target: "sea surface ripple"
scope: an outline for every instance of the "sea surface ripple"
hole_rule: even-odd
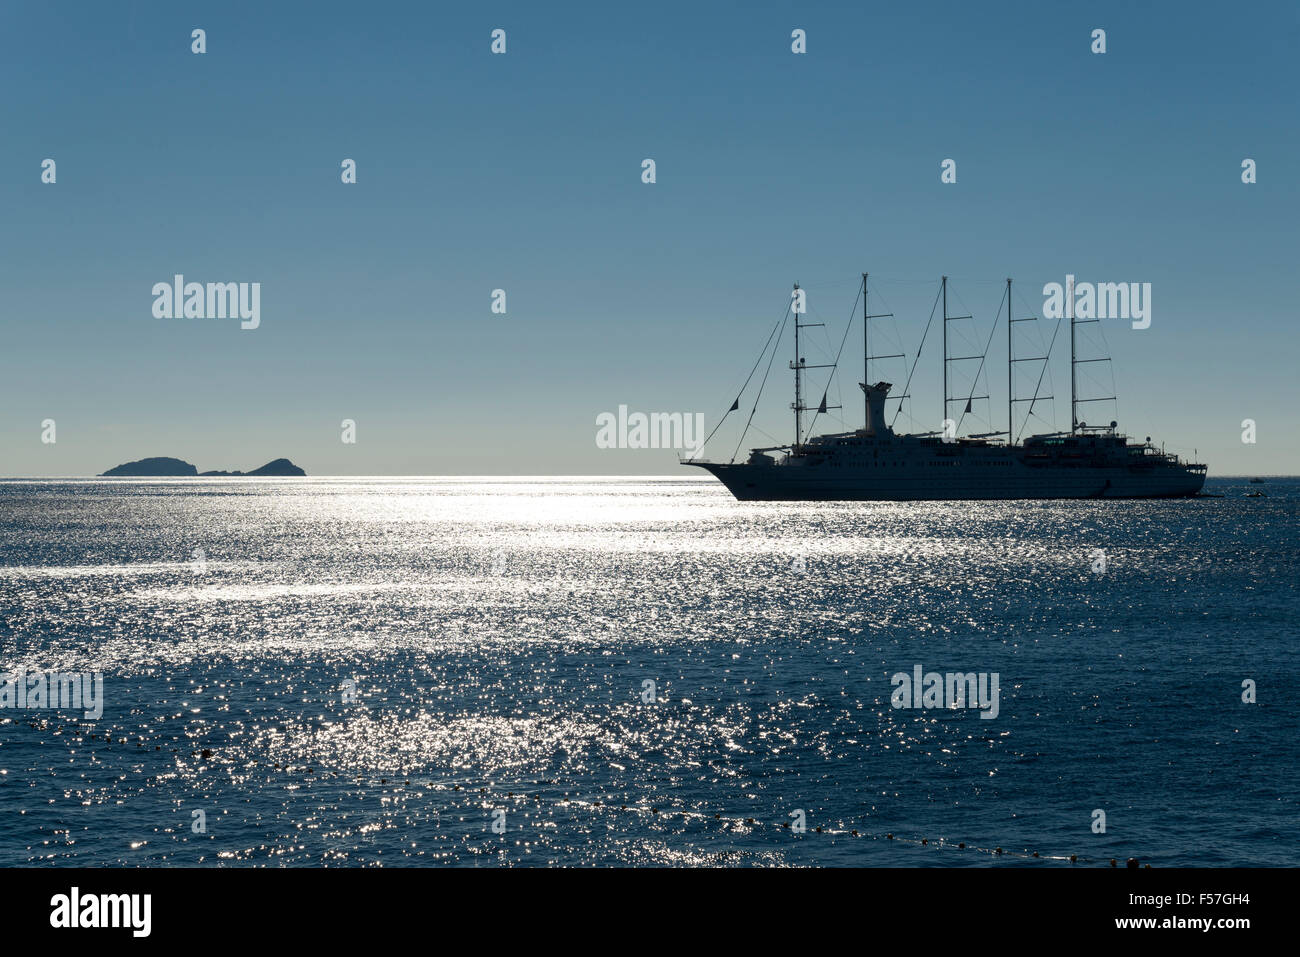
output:
[[[1300,723],[1295,684],[1300,481],[1210,480],[1216,498],[1174,501],[738,504],[712,479],[261,479],[11,480],[0,482],[0,671],[103,672],[105,707],[98,721],[73,711],[0,708],[0,865],[670,865],[1071,866],[1135,857],[1154,866],[1300,864]],[[970,709],[894,709],[890,675],[924,671],[998,673],[1001,708],[991,720]],[[1245,680],[1256,683],[1258,703],[1242,702]],[[1093,833],[1094,810],[1106,812],[1106,832]]]

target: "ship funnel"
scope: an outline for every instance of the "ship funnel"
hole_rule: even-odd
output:
[[[889,436],[893,434],[891,429],[886,423],[884,413],[884,403],[893,384],[882,381],[870,386],[859,382],[860,387],[864,390],[867,400],[867,419],[865,431],[867,435],[876,436]]]

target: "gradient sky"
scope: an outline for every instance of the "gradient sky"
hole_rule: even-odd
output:
[[[1046,281],[1152,282],[1151,328],[1106,322],[1123,429],[1207,461],[1211,474],[1297,474],[1297,175],[1298,5],[1153,3],[646,4],[642,5],[139,3],[7,4],[0,13],[0,74],[4,87],[0,212],[0,475],[88,475],[146,455],[177,455],[204,469],[249,469],[284,455],[314,474],[683,473],[672,450],[598,450],[595,415],[616,410],[703,412],[710,430],[733,398],[798,279],[809,291],[812,320],[830,323],[806,358],[835,352],[863,269],[874,277],[911,361],[941,273],[953,277],[950,311],[977,315],[968,339],[983,345],[1007,275],[1016,279],[1018,315],[1041,310]],[[178,272],[190,280],[262,282],[261,328],[243,332],[235,322],[154,319],[151,287]],[[788,344],[779,354],[757,423],[784,442],[790,434]],[[932,337],[911,388],[916,430],[937,428],[939,362]],[[845,346],[844,423],[861,425],[859,329]],[[989,357],[993,429],[1005,422],[1005,331],[997,331]],[[1061,335],[1051,375],[1057,426],[1068,426],[1068,340]],[[736,413],[705,453],[726,459],[739,436]],[[490,291],[507,290],[508,315],[490,313]],[[342,159],[358,161],[358,184],[340,183]],[[792,29],[807,30],[808,54],[790,53]],[[508,53],[488,52],[495,27],[507,30]],[[1242,419],[1258,421],[1258,444],[1241,443]],[[207,30],[207,54],[189,52],[193,28]],[[1107,53],[1090,53],[1091,30],[1107,30]],[[57,160],[57,184],[39,182],[44,158]],[[957,184],[939,182],[944,158],[957,160]],[[1240,182],[1244,157],[1258,162],[1258,183]],[[343,418],[357,421],[356,445],[339,441]],[[57,421],[57,444],[41,443],[41,420]],[[640,182],[644,157],[657,161],[657,184]],[[895,366],[872,374],[902,384]]]

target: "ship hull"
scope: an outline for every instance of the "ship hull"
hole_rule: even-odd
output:
[[[1134,469],[1126,467],[1030,467],[1017,462],[995,474],[973,474],[978,468],[961,469],[966,475],[938,474],[924,468],[872,469],[834,468],[823,465],[766,465],[689,462],[714,474],[739,501],[914,501],[1117,498],[1177,498],[1194,496],[1202,490],[1205,473],[1176,467]]]

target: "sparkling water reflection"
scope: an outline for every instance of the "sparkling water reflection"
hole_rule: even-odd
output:
[[[0,864],[749,864],[986,865],[1022,852],[1095,861],[1136,856],[1155,864],[1297,864],[1297,713],[1290,675],[1297,607],[1297,482],[1269,482],[1267,498],[1246,499],[1244,481],[1211,481],[1224,498],[1171,502],[738,504],[708,479],[188,480],[0,482],[0,646],[5,670],[104,671],[106,708],[98,722],[68,711],[0,710]],[[927,670],[1000,673],[1001,712],[892,709],[890,675],[919,664]],[[1258,682],[1259,705],[1240,702],[1244,678]],[[1107,833],[1091,833],[1093,809],[1107,810]],[[1095,549],[1105,549],[1106,574],[1090,571]],[[194,810],[206,813],[206,834],[192,830]],[[505,810],[505,834],[490,829],[496,810]],[[802,809],[808,832],[785,827]]]

